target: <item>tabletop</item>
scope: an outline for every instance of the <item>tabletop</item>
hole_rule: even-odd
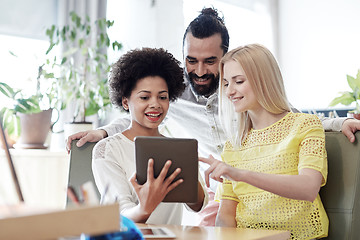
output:
[[[138,227],[147,227],[151,226],[156,227],[164,227],[172,231],[176,236],[176,240],[188,240],[192,239],[203,240],[227,240],[231,239],[244,240],[249,240],[253,239],[262,240],[285,240],[290,239],[290,231],[270,230],[263,230],[247,229],[224,227],[202,227],[194,226],[172,225],[157,225],[137,224]]]

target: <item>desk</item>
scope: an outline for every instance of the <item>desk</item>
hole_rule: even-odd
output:
[[[264,230],[242,229],[236,228],[214,227],[201,227],[193,226],[171,225],[153,225],[157,227],[165,227],[171,230],[177,236],[176,240],[190,240],[194,239],[199,240],[230,240],[234,239],[241,240],[249,240],[253,239],[262,240],[285,240],[290,239],[290,232],[286,231]],[[137,224],[138,228],[139,227],[153,226],[151,225],[143,224]]]

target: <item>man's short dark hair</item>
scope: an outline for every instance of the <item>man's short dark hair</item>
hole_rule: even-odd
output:
[[[227,53],[229,45],[229,34],[224,22],[224,18],[219,16],[217,9],[213,8],[203,8],[201,12],[188,26],[185,32],[183,39],[183,47],[185,42],[186,37],[189,32],[196,38],[202,39],[210,37],[217,33],[221,34],[222,43],[221,47],[223,50],[223,54]]]
[[[124,97],[129,98],[133,89],[134,89],[138,80],[151,76],[159,76],[165,80],[169,91],[169,100],[172,101],[176,100],[181,94],[184,91],[185,87],[183,76],[183,69],[180,67],[181,63],[177,60],[176,60],[172,54],[161,48],[157,49],[151,48],[143,48],[129,51],[120,57],[120,58],[112,67],[110,75],[109,86],[110,98],[113,104],[118,106],[122,106],[122,98]]]

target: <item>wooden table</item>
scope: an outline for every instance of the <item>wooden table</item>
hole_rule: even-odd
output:
[[[237,228],[217,227],[201,227],[193,226],[171,225],[157,225],[137,224],[138,227],[154,226],[157,227],[165,227],[169,229],[177,236],[176,240],[190,240],[194,239],[199,240],[230,240],[234,239],[239,240],[250,240],[254,239],[261,240],[286,240],[290,239],[290,232],[286,231],[270,230],[264,230],[242,229]]]

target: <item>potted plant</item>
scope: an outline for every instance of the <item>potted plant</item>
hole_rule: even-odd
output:
[[[118,51],[123,47],[118,41],[110,41],[107,31],[115,22],[104,19],[99,19],[93,22],[87,17],[83,20],[74,12],[70,13],[71,20],[69,24],[61,27],[54,25],[46,30],[46,34],[49,38],[50,45],[46,53],[48,58],[41,74],[46,78],[55,79],[58,87],[58,95],[62,103],[61,110],[71,105],[74,109],[71,123],[86,123],[86,117],[95,114],[106,109],[110,104],[107,82],[108,74],[111,66],[108,60],[108,55],[107,51],[110,46],[114,51]],[[61,54],[57,54],[56,50],[59,46],[66,50]]]
[[[39,148],[37,149],[48,148],[44,144],[51,126],[51,118],[53,109],[56,107],[57,103],[56,92],[54,86],[54,82],[49,81],[44,79],[40,79],[40,73],[42,68],[40,65],[39,70],[39,75],[37,79],[36,93],[30,95],[23,90],[16,89],[3,82],[0,82],[0,92],[5,98],[5,106],[0,109],[0,113],[3,119],[4,127],[10,139],[10,143],[16,143],[17,147],[22,148]]]
[[[338,104],[342,104],[346,106],[351,105],[349,104],[355,103],[355,110],[348,112],[353,115],[354,118],[359,119],[360,119],[360,106],[358,100],[360,100],[360,68],[355,78],[349,75],[347,75],[347,80],[348,84],[352,91],[349,91],[341,92],[341,96],[335,98],[331,101],[330,106],[334,106]]]

